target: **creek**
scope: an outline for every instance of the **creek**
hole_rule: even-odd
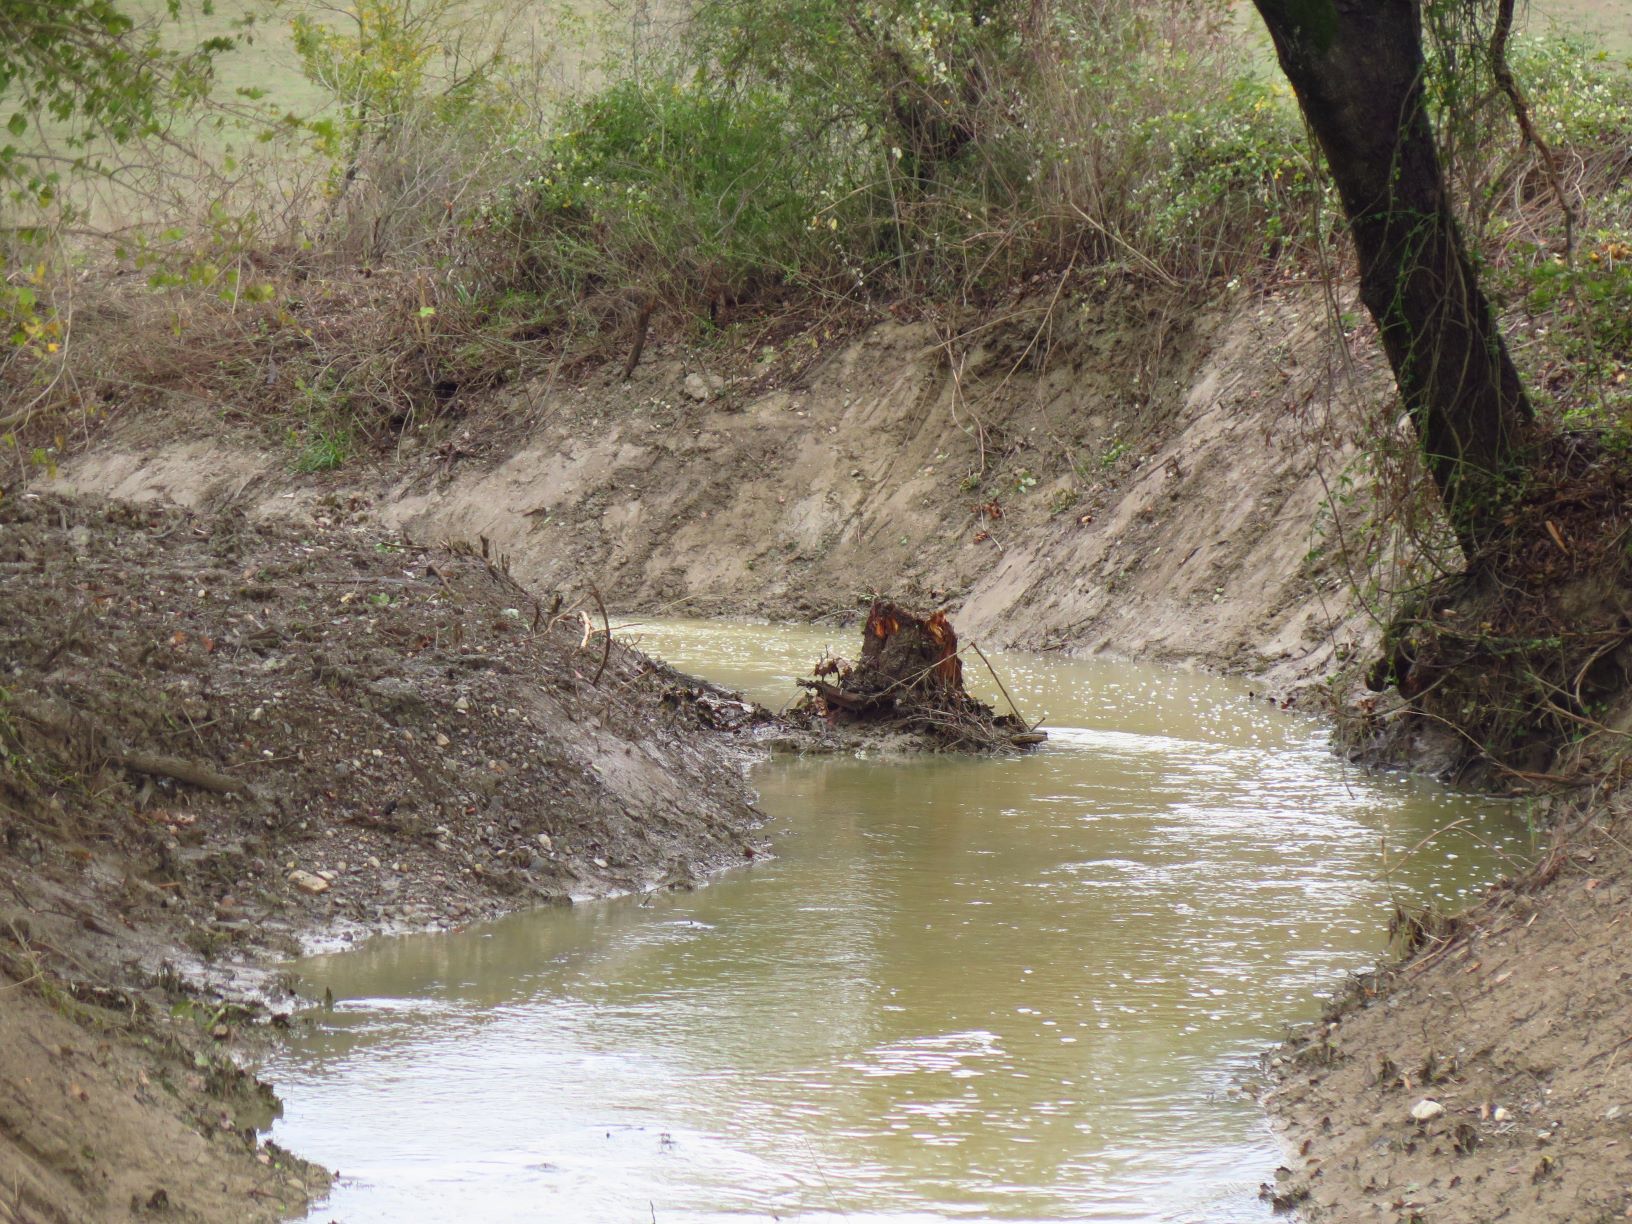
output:
[[[1382,953],[1394,900],[1461,905],[1531,848],[1521,810],[1412,779],[1366,773],[1331,756],[1319,723],[1278,711],[1242,683],[1145,665],[1008,655],[993,660],[1023,713],[1048,718],[1049,744],[1033,755],[1001,759],[775,759],[754,773],[776,854],[693,893],[663,893],[532,912],[454,933],[380,939],[293,965],[311,995],[335,994],[266,1069],[287,1104],[272,1137],[344,1176],[312,1219],[344,1221],[771,1221],[1091,1220],[1233,1222],[1271,1218],[1257,1191],[1284,1157],[1251,1096],[1235,1090],[1288,1022],[1315,1015],[1322,994]],[[780,706],[825,645],[851,647],[854,631],[673,621],[633,631],[649,652]],[[971,662],[971,686],[1000,701]]]

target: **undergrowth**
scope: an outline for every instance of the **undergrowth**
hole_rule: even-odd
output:
[[[1026,15],[979,3],[946,5],[907,0],[861,9],[831,0],[785,0],[748,9],[737,0],[706,0],[677,44],[644,59],[640,71],[568,107],[558,131],[525,153],[518,180],[484,202],[473,229],[476,260],[497,282],[536,294],[548,310],[569,310],[611,290],[717,319],[720,306],[798,291],[831,301],[877,301],[916,293],[952,301],[985,301],[1030,273],[1070,262],[1121,263],[1166,282],[1192,281],[1203,294],[1211,278],[1275,260],[1301,234],[1318,193],[1291,99],[1257,79],[1213,6],[1061,3]]]
[[[1019,12],[977,1],[897,0],[861,8],[834,0],[705,0],[682,23],[576,35],[606,60],[569,89],[551,74],[567,34],[535,28],[527,55],[499,54],[502,39],[470,35],[466,7],[447,0],[371,0],[334,12],[283,0],[308,87],[327,93],[332,105],[302,114],[257,90],[214,116],[215,158],[193,145],[160,190],[132,154],[24,209],[29,221],[0,240],[6,346],[0,358],[15,476],[83,435],[108,409],[160,397],[266,418],[275,436],[312,437],[307,388],[322,387],[336,427],[360,446],[463,412],[471,392],[564,361],[629,354],[649,326],[691,339],[729,343],[731,322],[752,314],[786,316],[785,333],[816,326],[837,333],[902,300],[990,306],[1033,275],[1070,266],[1104,266],[1204,297],[1221,277],[1266,273],[1296,258],[1323,196],[1291,100],[1238,46],[1219,3],[1068,0]],[[95,201],[125,186],[134,226],[100,229]]]

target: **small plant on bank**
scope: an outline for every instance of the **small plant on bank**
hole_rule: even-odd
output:
[[[291,464],[296,472],[302,474],[314,474],[337,470],[345,464],[351,453],[353,444],[349,430],[316,427],[301,431],[290,430],[288,442],[295,454]]]
[[[333,471],[342,468],[352,454],[354,443],[353,431],[345,422],[347,417],[340,388],[326,379],[312,383],[300,382],[297,414],[305,420],[303,425],[290,427],[286,434],[286,444],[292,453],[291,466],[299,474],[315,474]]]

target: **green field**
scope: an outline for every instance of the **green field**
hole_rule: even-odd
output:
[[[208,15],[197,0],[183,0],[180,19],[168,18],[166,0],[130,0],[126,7],[142,28],[156,28],[167,46],[184,51],[212,38],[229,37],[239,45],[214,60],[216,112],[178,118],[163,140],[135,155],[94,141],[85,149],[73,143],[71,126],[45,117],[19,144],[62,159],[83,155],[122,171],[110,180],[79,174],[62,192],[92,229],[111,230],[176,219],[176,207],[204,202],[190,196],[178,201],[176,183],[163,181],[166,172],[181,171],[181,180],[199,177],[186,167],[207,165],[225,172],[214,188],[218,195],[227,180],[290,186],[319,164],[301,153],[301,141],[265,145],[258,137],[277,127],[279,115],[319,121],[336,113],[334,95],[304,75],[292,32],[293,19],[304,14],[345,33],[351,21],[349,0],[216,0]],[[414,13],[445,11],[436,19],[438,52],[426,67],[431,80],[448,77],[475,58],[499,53],[515,73],[519,91],[540,113],[547,113],[554,100],[580,89],[612,52],[629,42],[636,28],[621,0],[599,0],[583,6],[556,0],[530,4],[522,0],[428,0],[410,5]],[[664,20],[664,5],[641,6],[642,29],[652,31]]]
[[[618,0],[591,0],[587,3],[554,0],[526,3],[519,0],[469,0],[453,7],[445,50],[453,51],[455,42],[462,42],[466,51],[494,48],[514,63],[538,66],[555,89],[569,89],[581,82],[608,50],[630,37],[635,7]],[[291,34],[291,21],[303,13],[342,30],[347,27],[349,5],[343,0],[286,0],[270,5],[263,0],[216,0],[213,16],[202,16],[192,4],[172,31],[177,46],[193,45],[211,36],[238,35],[242,46],[216,61],[220,97],[231,98],[243,89],[264,90],[272,101],[301,114],[321,109],[326,100],[322,90],[303,77]],[[150,21],[164,18],[166,0],[132,0],[131,11]],[[639,7],[642,21],[655,26],[673,6],[650,4]]]

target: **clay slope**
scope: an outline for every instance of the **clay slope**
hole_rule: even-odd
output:
[[[1328,486],[1349,459],[1323,303],[1313,292],[1234,296],[1204,311],[1147,303],[1128,289],[1089,298],[1031,303],[996,321],[970,321],[961,340],[950,325],[884,323],[827,355],[785,386],[747,370],[728,380],[712,373],[707,355],[660,349],[627,385],[605,372],[577,386],[525,385],[471,409],[459,432],[431,445],[407,436],[400,461],[319,479],[291,477],[286,454],[223,440],[129,424],[62,470],[66,487],[192,505],[240,501],[257,517],[320,514],[324,491],[366,496],[376,517],[419,541],[486,539],[536,591],[593,584],[619,610],[803,618],[853,613],[877,592],[954,611],[961,631],[985,643],[1208,661],[1292,681],[1323,669],[1342,607],[1319,596],[1340,583],[1307,555],[1322,543],[1314,526]],[[1364,367],[1360,392],[1375,388],[1375,369]]]

